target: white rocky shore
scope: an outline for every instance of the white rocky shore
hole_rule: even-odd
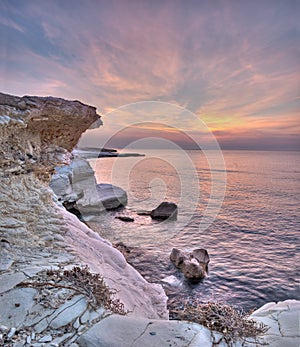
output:
[[[121,188],[110,184],[100,183],[102,184],[97,184],[94,172],[87,160],[76,154],[74,158],[68,166],[56,167],[56,173],[51,177],[50,186],[61,203],[69,210],[70,208],[76,212],[85,221],[89,221],[100,214],[104,211],[111,210],[126,205],[127,201],[127,193]]]
[[[201,325],[180,321],[169,321],[166,306],[167,298],[161,286],[149,283],[126,262],[122,254],[75,217],[54,202],[55,198],[48,184],[56,165],[69,164],[70,152],[86,129],[99,120],[96,110],[77,101],[67,101],[55,98],[19,97],[0,94],[0,252],[0,346],[95,346],[114,347],[141,346],[145,347],[190,346],[226,346],[221,334],[214,333]],[[253,318],[270,326],[269,331],[261,338],[272,346],[299,346],[299,321],[300,301],[289,300],[281,303],[269,303],[252,314]],[[52,272],[71,269],[75,266],[83,267],[88,265],[91,272],[101,274],[106,284],[115,291],[115,295],[124,305],[127,315],[112,314],[108,309],[94,303],[90,292],[76,286],[55,282]],[[255,346],[249,342],[245,346]]]

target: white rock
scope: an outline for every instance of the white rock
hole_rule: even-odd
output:
[[[21,325],[32,306],[36,303],[34,301],[34,297],[38,291],[32,288],[19,288],[5,293],[0,296],[0,324],[11,327],[13,326],[18,327]],[[20,304],[17,308],[15,304]]]
[[[103,276],[107,285],[116,290],[116,297],[125,305],[125,309],[129,310],[131,314],[149,318],[168,318],[168,312],[166,308],[166,304],[167,298],[161,286],[156,284],[149,283],[133,268],[126,262],[122,254],[109,243],[105,241],[74,216],[66,211],[63,211],[64,219],[68,225],[69,229],[65,236],[65,240],[73,251],[81,261],[89,266],[92,272],[101,273]],[[94,233],[98,236],[94,237]]]
[[[16,328],[14,327],[12,327],[9,332],[7,336],[8,339],[10,339],[14,336],[16,332]]]
[[[87,160],[79,157],[76,157],[69,166],[61,167],[56,168],[57,172],[51,179],[50,186],[61,201],[71,203],[76,202],[77,207],[84,219],[89,220],[95,215],[99,215],[99,213],[108,209],[114,209],[127,203],[127,195],[125,191],[119,187],[114,186],[110,184],[97,184],[93,170]]]
[[[87,305],[86,298],[81,295],[77,295],[70,300],[64,303],[59,309],[54,312],[52,316],[49,317],[50,325],[53,329],[58,329],[69,324],[70,323],[77,317],[81,316],[82,313],[87,309]]]
[[[53,339],[51,335],[49,334],[44,336],[38,340],[40,343],[49,342],[51,342]]]
[[[0,325],[0,332],[6,333],[9,329],[8,327],[4,325]]]
[[[115,347],[129,347],[134,346],[153,347],[172,346],[185,347],[189,345],[197,335],[202,334],[204,343],[196,346],[212,346],[209,330],[199,325],[185,322],[173,321],[151,320],[140,318],[132,318],[113,315],[96,324],[90,329],[81,335],[78,340],[78,344],[82,347],[94,347],[98,346]],[[211,344],[204,344],[209,341]],[[198,341],[202,341],[199,337]]]
[[[171,275],[169,276],[168,276],[162,279],[162,282],[164,282],[172,286],[178,286],[182,283],[181,282],[176,276],[172,275]]]

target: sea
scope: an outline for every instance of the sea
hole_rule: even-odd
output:
[[[122,187],[128,193],[128,202],[125,208],[103,214],[88,223],[91,227],[113,243],[121,242],[131,251],[127,255],[128,261],[150,282],[160,283],[164,288],[173,306],[196,302],[219,302],[235,306],[247,311],[259,307],[268,302],[275,302],[290,299],[300,299],[299,284],[299,239],[300,221],[299,217],[300,195],[300,153],[296,151],[240,151],[160,150],[139,149],[146,156],[90,159],[98,183],[109,183]],[[197,248],[203,248],[208,251],[210,258],[208,275],[198,283],[190,283],[171,262],[169,257],[173,247],[178,248],[187,253]],[[157,222],[146,215],[139,215],[143,211],[151,211],[163,201],[175,202],[178,206],[178,217],[176,221]],[[134,222],[124,222],[114,217],[129,216],[133,218]]]

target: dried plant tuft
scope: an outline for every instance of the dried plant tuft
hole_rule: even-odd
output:
[[[82,267],[76,266],[69,270],[65,269],[62,267],[57,270],[47,270],[44,274],[40,273],[38,278],[28,282],[19,283],[19,286],[27,287],[42,288],[42,289],[49,288],[60,289],[58,288],[66,289],[76,294],[81,294],[87,297],[89,305],[95,309],[101,306],[114,313],[122,315],[126,314],[123,303],[118,299],[114,298],[116,291],[108,287],[100,274],[90,272],[88,266]]]
[[[203,325],[212,331],[216,331],[222,334],[225,341],[228,346],[232,346],[236,342],[240,340],[245,343],[250,337],[258,345],[264,344],[259,342],[258,338],[263,334],[267,332],[269,328],[263,324],[259,324],[253,320],[249,319],[249,314],[239,311],[231,306],[224,304],[210,302],[206,303],[198,303],[194,305],[187,304],[181,309],[176,309],[171,312],[173,317],[181,320],[185,320]]]

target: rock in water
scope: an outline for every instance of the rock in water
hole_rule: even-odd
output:
[[[127,203],[127,193],[121,188],[110,184],[102,183],[96,186],[100,199],[103,205],[106,210],[110,210],[115,209],[119,207],[125,206]]]
[[[125,222],[134,222],[134,218],[127,216],[116,216],[115,218]]]
[[[178,209],[177,205],[175,203],[169,202],[162,202],[158,207],[152,210],[150,215],[151,215],[152,218],[158,220],[167,220],[167,219],[171,220],[175,220],[177,219]]]
[[[58,198],[69,211],[77,215],[76,210],[84,220],[89,220],[98,215],[102,211],[115,209],[126,205],[127,201],[127,194],[122,188],[109,184],[97,184],[94,172],[88,161],[86,159],[79,157],[75,157],[69,166],[65,166],[56,168],[56,174],[51,177],[50,186]]]
[[[190,256],[191,258],[195,258],[198,262],[198,263],[202,265],[206,272],[208,272],[208,264],[210,260],[207,250],[203,249],[197,249],[193,250]]]
[[[183,272],[184,276],[188,279],[196,281],[203,279],[208,271],[209,256],[207,251],[204,249],[197,249],[188,255],[176,248],[173,248],[170,255],[170,259],[174,264],[178,268]]]
[[[188,259],[186,255],[180,250],[176,248],[173,248],[171,253],[170,255],[170,259],[174,264],[176,267],[180,268],[182,266],[183,262],[187,260]]]

